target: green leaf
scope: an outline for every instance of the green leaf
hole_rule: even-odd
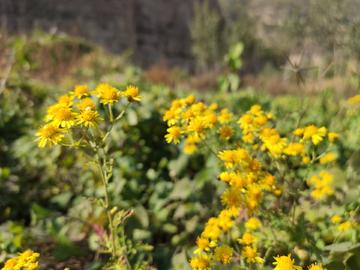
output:
[[[324,248],[324,250],[338,252],[351,252],[359,248],[360,248],[360,243],[344,242],[342,243],[329,245]]]
[[[231,59],[235,59],[239,58],[241,54],[243,51],[244,47],[243,43],[239,42],[230,46],[229,55],[229,56]]]
[[[145,208],[140,204],[134,209],[134,212],[132,216],[137,220],[142,228],[145,229],[149,227],[149,220],[148,213],[147,213]]]
[[[36,222],[36,220],[45,218],[51,214],[51,211],[35,203],[32,207],[32,222]]]
[[[184,178],[176,182],[172,191],[169,196],[170,199],[185,199],[190,195],[191,191],[191,184],[189,180],[190,179]]]
[[[74,245],[68,238],[64,236],[60,236],[59,238],[58,236],[58,244],[52,254],[57,260],[61,261],[65,260],[70,257],[75,256],[77,256],[85,254],[85,251]]]
[[[345,269],[345,265],[341,262],[337,261],[332,261],[334,262],[331,262],[325,265],[323,265],[323,268],[327,270],[343,270]]]
[[[86,265],[84,269],[85,270],[101,270],[106,264],[106,262],[99,261],[101,262],[91,262]]]
[[[67,205],[73,194],[73,193],[69,191],[70,192],[64,192],[57,195],[51,198],[50,201],[51,203],[59,205],[59,207],[63,209],[66,208]]]
[[[127,115],[127,121],[130,126],[136,126],[138,122],[138,119],[135,111],[131,109],[128,109],[126,113]]]
[[[351,256],[347,259],[346,264],[346,269],[349,270],[359,270],[360,268],[360,258],[358,254],[355,254]]]
[[[229,74],[228,75],[228,79],[230,83],[230,88],[232,92],[236,91],[238,88],[240,83],[240,79],[238,75],[231,73]]]

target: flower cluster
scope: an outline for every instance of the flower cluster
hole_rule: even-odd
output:
[[[165,112],[163,119],[169,127],[165,136],[168,143],[179,143],[181,138],[185,137],[184,153],[193,154],[198,148],[198,144],[203,144],[222,161],[225,169],[217,178],[226,184],[226,188],[221,197],[221,202],[224,208],[217,217],[210,218],[206,224],[201,236],[197,240],[198,249],[194,252],[198,255],[190,260],[190,265],[195,269],[210,269],[214,259],[220,261],[223,266],[232,260],[233,249],[225,244],[221,246],[218,241],[222,239],[221,235],[227,233],[235,224],[236,218],[244,215],[250,217],[246,225],[246,230],[237,241],[241,244],[241,255],[236,257],[238,259],[242,258],[249,264],[263,263],[264,260],[257,251],[257,239],[254,235],[254,231],[261,226],[261,222],[254,217],[260,212],[265,195],[280,198],[284,189],[285,177],[280,173],[281,179],[266,168],[266,164],[258,157],[259,150],[267,154],[271,161],[279,165],[279,159],[287,160],[287,156],[295,163],[305,165],[309,163],[308,168],[318,160],[323,164],[336,160],[335,154],[325,153],[319,156],[309,155],[309,151],[322,142],[327,134],[330,143],[336,142],[339,137],[337,133],[329,133],[325,127],[318,127],[311,125],[296,129],[291,142],[288,142],[289,138],[280,135],[274,123],[275,118],[271,113],[263,111],[260,105],[254,105],[236,121],[242,130],[241,141],[238,141],[232,149],[228,145],[217,153],[206,143],[206,139],[217,134],[219,141],[233,141],[236,132],[231,126],[234,115],[226,109],[219,111],[216,103],[208,107],[202,102],[195,102],[195,98],[191,95],[184,99],[173,100],[171,108]],[[321,179],[315,176],[308,180],[309,185],[314,183],[315,189],[311,195],[317,198],[332,194],[333,190],[329,185],[332,181],[332,176],[324,171],[320,173]],[[289,255],[275,258],[278,270],[292,270],[303,269],[299,266],[295,266]],[[322,268],[314,264],[311,269]],[[216,133],[211,131],[216,129]]]
[[[315,188],[312,193],[313,197],[318,199],[322,198],[326,195],[331,195],[333,194],[333,190],[331,186],[328,185],[333,182],[333,178],[332,175],[324,171],[321,171],[319,177],[315,175],[310,179],[307,180],[308,184],[313,184]]]
[[[99,118],[99,113],[95,110],[96,105],[90,96],[95,95],[102,100],[99,102],[105,105],[109,104],[110,107],[122,97],[126,97],[129,102],[135,101],[140,101],[141,96],[138,95],[138,88],[130,85],[127,88],[125,92],[121,92],[105,83],[97,86],[96,90],[90,93],[86,85],[76,85],[73,91],[60,97],[57,103],[47,108],[47,114],[45,118],[46,124],[41,126],[36,134],[39,138],[34,141],[39,141],[39,146],[42,147],[46,146],[50,148],[52,143],[56,145],[61,142],[64,136],[62,133],[67,132],[71,133],[70,129],[76,126],[83,125],[86,129],[88,128],[97,127],[104,118]],[[113,121],[111,108],[109,108],[110,116],[110,120]],[[73,107],[75,98],[80,101]],[[74,112],[74,107],[77,107],[78,112]]]
[[[19,256],[16,257],[8,260],[7,262],[6,260],[4,267],[0,270],[20,270],[18,269],[27,270],[33,270],[37,269],[38,265],[38,259],[40,255],[39,253],[36,253],[32,251],[28,250],[23,253],[18,253]]]

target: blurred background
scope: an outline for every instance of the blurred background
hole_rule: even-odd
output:
[[[345,104],[344,100],[359,93],[360,77],[359,67],[360,37],[360,2],[356,0],[208,0],[103,0],[1,0],[0,6],[0,262],[29,247],[41,253],[39,269],[101,269],[103,256],[98,253],[97,238],[92,228],[94,224],[106,226],[106,217],[102,210],[81,197],[103,197],[101,182],[95,169],[85,166],[86,158],[72,150],[59,147],[40,149],[33,141],[38,127],[42,124],[48,106],[56,103],[58,97],[73,90],[74,85],[86,84],[90,90],[105,82],[123,91],[128,84],[137,85],[144,100],[130,108],[125,118],[114,129],[109,147],[114,156],[116,170],[109,186],[112,203],[120,208],[136,210],[126,226],[126,233],[131,239],[152,245],[155,249],[140,251],[132,257],[133,261],[147,260],[158,269],[189,269],[188,260],[195,248],[195,242],[209,217],[217,215],[221,207],[220,196],[225,188],[215,179],[221,170],[215,157],[208,157],[201,149],[191,157],[183,153],[183,145],[169,145],[164,141],[167,125],[162,120],[164,111],[170,107],[172,99],[185,97],[191,94],[208,104],[215,102],[238,116],[257,103],[280,119],[299,105],[299,96],[311,88],[315,93],[311,103],[311,112],[303,118],[302,124],[331,125],[333,133],[343,131],[337,151],[339,165],[343,166],[360,144],[359,133],[360,110]],[[298,118],[289,117],[282,127],[284,135],[291,131]],[[350,190],[349,200],[354,199],[358,191]]]

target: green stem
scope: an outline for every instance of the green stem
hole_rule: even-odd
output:
[[[215,151],[207,144],[205,140],[202,140],[202,141],[208,148],[211,152],[213,154],[217,157],[217,155]]]
[[[78,143],[79,146],[86,135],[88,131],[89,127],[86,127],[86,128],[83,135]]]
[[[120,119],[124,114],[126,110],[129,106],[131,102],[128,102],[127,106],[125,108],[120,114],[114,121],[112,121],[111,125],[108,131],[104,137],[102,141],[98,147],[99,148],[103,146],[103,145],[106,141],[116,121]]]
[[[130,270],[132,270],[132,268],[126,253],[126,249],[127,247],[125,243],[124,232],[124,227],[121,228],[121,233],[122,237],[123,245],[125,248],[123,252],[123,255],[126,261],[127,265],[129,269]]]
[[[110,122],[113,122],[114,118],[113,120],[113,113],[111,104],[109,102],[108,106],[109,105],[110,118]]]
[[[106,179],[104,171],[101,164],[101,159],[99,154],[97,150],[96,152],[98,159],[98,164],[100,171],[101,176],[105,192],[106,203],[106,207],[108,218],[110,224],[109,227],[110,227],[111,239],[113,248],[112,253],[115,260],[116,257],[115,236],[113,221],[111,215],[110,210],[111,212],[110,201],[107,186],[107,179]],[[106,163],[105,161],[104,165],[104,167]]]

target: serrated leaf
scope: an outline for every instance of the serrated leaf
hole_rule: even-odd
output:
[[[323,268],[327,270],[343,270],[345,269],[345,265],[341,262],[337,261],[332,261],[334,262],[331,262],[325,265],[323,265]]]

